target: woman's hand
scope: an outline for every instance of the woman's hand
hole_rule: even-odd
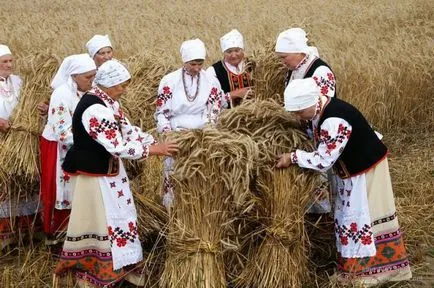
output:
[[[168,142],[164,142],[156,143],[150,146],[149,151],[149,155],[169,156],[173,156],[175,154],[179,151],[179,147],[177,143],[174,141],[166,141]]]
[[[40,102],[37,106],[38,112],[39,110],[39,115],[42,117],[46,116],[48,113],[49,106],[47,102]]]
[[[286,168],[290,166],[292,164],[291,159],[291,154],[289,153],[285,153],[278,156],[277,157],[276,163],[275,167],[278,168]]]
[[[250,87],[244,87],[246,88],[242,88],[234,90],[230,92],[230,96],[232,100],[236,100],[242,98],[248,98],[251,93],[253,93],[250,91],[252,91]]]
[[[10,128],[9,121],[4,119],[0,118],[0,131],[3,132],[8,132],[6,131]]]

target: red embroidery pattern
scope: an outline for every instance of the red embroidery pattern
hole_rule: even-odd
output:
[[[357,243],[360,241],[363,245],[370,245],[373,241],[373,233],[370,225],[366,224],[359,230],[358,224],[354,222],[350,224],[350,228],[345,225],[340,225],[336,219],[335,221],[335,231],[340,240],[341,244],[345,246],[350,242],[347,241],[352,240],[352,242]]]
[[[212,107],[212,112],[215,116],[216,115],[220,112],[222,103],[222,96],[221,94],[216,87],[212,87],[211,91],[208,98],[207,105],[208,107]]]
[[[115,140],[111,142],[115,147],[119,144],[116,140],[117,132],[119,129],[117,122],[109,121],[103,118],[100,123],[96,117],[92,117],[89,121],[89,134],[93,139],[97,138],[99,134],[103,134],[106,139],[110,140],[114,139]]]
[[[164,105],[168,100],[172,98],[172,94],[173,95],[171,90],[170,87],[166,86],[164,86],[161,93],[157,95],[157,99],[156,103],[157,107],[160,107]]]
[[[110,103],[108,104],[112,105],[116,102],[105,93],[104,92],[97,88],[95,88],[94,91],[96,96],[97,96],[105,102]]]
[[[321,129],[319,139],[320,143],[324,143],[326,145],[327,149],[326,153],[330,155],[331,154],[331,150],[333,150],[337,147],[336,143],[343,143],[345,139],[349,139],[350,135],[351,135],[351,131],[348,127],[343,125],[344,124],[339,124],[339,125],[336,137],[331,137],[328,131],[324,129]]]
[[[296,154],[296,152],[291,152],[291,163],[296,164],[298,163],[298,158]]]
[[[318,78],[319,77],[315,76],[313,78],[316,82],[319,87],[320,87],[322,96],[323,95],[327,95],[329,92],[330,91],[335,91],[335,87],[336,83],[333,73],[328,72],[330,73],[327,73],[327,79],[322,77]]]
[[[108,226],[108,233],[110,240],[112,246],[115,241],[118,247],[123,247],[127,244],[127,240],[128,241],[132,243],[138,238],[138,231],[136,223],[132,222],[128,222],[129,231],[125,231],[120,228],[121,227],[117,227],[113,230],[112,226]]]

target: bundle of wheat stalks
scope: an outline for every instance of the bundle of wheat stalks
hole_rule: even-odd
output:
[[[265,150],[261,151],[262,155],[255,181],[251,187],[254,194],[253,202],[253,209],[245,209],[245,223],[256,222],[253,229],[245,235],[238,235],[243,239],[246,262],[243,270],[236,269],[234,283],[237,287],[300,287],[307,270],[307,238],[304,229],[304,216],[307,204],[316,184],[316,178],[313,172],[304,171],[297,167],[293,166],[287,169],[277,170],[272,168],[276,155],[295,150],[296,148],[307,149],[312,148],[306,142],[306,137],[291,114],[286,113],[280,105],[273,101],[251,101],[223,113],[219,119],[218,129],[226,129],[234,133],[242,133],[248,136],[257,143],[261,143]]]
[[[224,250],[233,248],[226,238],[226,226],[230,224],[232,211],[231,207],[235,206],[246,198],[246,194],[250,193],[249,188],[250,175],[259,154],[258,145],[247,136],[218,130],[214,128],[209,127],[202,130],[195,130],[177,133],[172,136],[180,145],[180,152],[175,159],[175,165],[172,178],[174,182],[175,198],[169,221],[167,240],[167,257],[164,270],[160,284],[161,287],[226,287],[225,267],[223,259]]]
[[[41,123],[39,115],[36,107],[39,102],[49,100],[50,92],[50,83],[53,75],[59,64],[60,60],[58,57],[49,53],[39,53],[34,55],[23,58],[17,63],[21,73],[26,76],[23,80],[23,86],[21,91],[20,100],[12,115],[10,122],[12,123],[11,128],[7,134],[3,135],[2,144],[2,148],[0,151],[0,166],[11,175],[15,177],[19,177],[27,181],[34,181],[39,179],[39,146],[38,138],[43,127],[44,123]]]
[[[129,57],[125,62],[131,75],[131,81],[126,95],[122,97],[121,104],[128,117],[132,124],[140,127],[145,131],[152,130],[155,126],[155,121],[153,116],[156,108],[155,104],[159,83],[163,76],[170,72],[171,67],[160,63],[155,60],[160,57],[150,53],[140,54]],[[130,178],[133,179],[137,177],[142,178],[145,170],[148,175],[153,172],[155,167],[152,165],[152,169],[147,169],[146,165],[150,159],[144,162],[130,161],[124,161],[126,169]],[[149,180],[153,181],[156,177],[147,177],[145,189],[149,186]]]

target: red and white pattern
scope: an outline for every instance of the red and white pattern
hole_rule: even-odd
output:
[[[336,87],[336,82],[335,77],[332,71],[326,66],[320,66],[313,72],[312,78],[316,81],[317,85],[321,88],[321,93],[325,96],[333,97],[335,95]],[[295,79],[303,79],[308,71],[312,64],[318,57],[311,52],[297,65],[297,66],[292,72],[289,82]]]
[[[54,90],[50,98],[47,123],[44,129],[42,136],[47,140],[57,142],[57,151],[56,174],[52,176],[56,178],[56,194],[55,209],[71,209],[73,187],[69,175],[65,174],[61,167],[67,152],[73,143],[72,124],[72,115],[83,93],[77,91],[76,84],[68,82]],[[42,193],[46,193],[49,191],[42,191]]]
[[[342,179],[335,175],[337,186],[337,193],[335,201],[335,228],[337,249],[343,257],[353,258],[373,256],[376,252],[375,246],[372,236],[372,232],[366,188],[365,173],[358,176]],[[297,150],[291,153],[291,161],[303,168],[311,169],[322,172],[329,170],[338,159],[342,153],[351,136],[352,127],[346,120],[335,117],[327,118],[318,129],[318,124],[321,113],[317,113],[312,122],[312,126],[314,133],[314,139],[317,146],[316,150],[312,152]],[[350,232],[357,227],[357,234]]]
[[[110,238],[114,269],[116,270],[130,264],[136,263],[142,260],[142,250],[137,229],[137,214],[128,178],[122,162],[120,161],[119,175],[112,177],[98,177],[103,199],[105,212],[107,223],[107,230]],[[125,116],[117,101],[112,100],[111,98],[98,88],[93,88],[90,92],[98,96],[107,105],[96,104],[91,106],[85,110],[82,116],[82,122],[86,130],[93,139],[103,146],[110,153],[121,158],[132,159],[140,159],[147,158],[149,153],[149,146],[155,143],[154,138],[137,127],[131,125],[129,121]]]
[[[177,131],[185,129],[197,129],[202,127],[206,124],[215,122],[221,110],[223,98],[223,93],[207,75],[204,71],[200,71],[200,82],[197,75],[193,77],[181,68],[163,77],[160,83],[156,103],[156,110],[155,117],[157,124],[157,129],[160,133],[170,131]],[[191,103],[185,94],[186,89],[191,96],[195,94],[196,89],[199,89],[197,97]],[[185,91],[182,79],[182,73],[185,73]],[[198,81],[200,86],[197,87]]]
[[[209,123],[214,124],[217,120],[217,118],[222,109],[224,99],[225,95],[202,69],[198,82],[198,76],[191,77],[183,68],[181,68],[163,77],[160,83],[156,103],[156,111],[155,116],[158,132],[163,133],[171,131],[178,131],[192,129],[200,129]],[[163,204],[167,207],[171,206],[174,197],[173,192],[173,186],[170,181],[169,176],[171,172],[173,163],[173,159],[169,157],[164,160]],[[196,89],[199,89],[197,96],[194,100],[190,102],[185,93],[185,89],[191,95],[195,94]],[[184,77],[186,86],[184,90],[184,82],[182,78],[182,73],[185,73]],[[199,82],[199,87],[196,86]]]
[[[149,145],[156,143],[152,136],[143,132],[137,126],[132,126],[120,107],[118,102],[114,101],[97,88],[90,91],[99,97],[105,102],[106,106],[100,104],[96,104],[91,106],[85,110],[82,116],[82,122],[86,130],[92,138],[105,147],[108,152],[119,157],[129,159],[134,159],[147,158],[149,151]]]

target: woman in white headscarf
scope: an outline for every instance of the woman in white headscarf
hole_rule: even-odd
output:
[[[109,35],[95,35],[86,43],[86,47],[88,51],[90,57],[94,60],[97,67],[101,66],[103,63],[113,58],[113,48],[110,40],[108,36]]]
[[[180,51],[183,63],[183,67],[164,76],[160,82],[157,95],[155,119],[156,119],[158,132],[162,133],[192,129],[200,129],[208,123],[214,124],[223,106],[228,106],[227,99],[223,99],[223,94],[214,80],[210,78],[202,68],[206,54],[205,44],[199,39],[184,41],[181,46]],[[173,158],[167,158],[164,163],[163,204],[167,207],[171,206],[173,199],[173,187],[169,180],[169,174],[172,168],[173,163]]]
[[[46,244],[54,244],[58,242],[57,235],[64,230],[67,224],[72,200],[73,178],[68,174],[63,172],[61,166],[64,160],[66,153],[73,143],[72,126],[72,116],[76,106],[83,94],[91,89],[92,82],[96,73],[96,66],[93,60],[86,54],[70,55],[64,59],[52,81],[51,88],[54,90],[50,98],[48,117],[46,126],[40,139],[41,167],[41,186],[40,194],[43,206],[43,219],[44,231],[47,237]]]
[[[35,223],[35,216],[37,212],[38,202],[38,195],[25,199],[20,199],[14,195],[10,199],[7,189],[11,184],[10,180],[5,177],[1,177],[0,182],[0,251],[7,246],[16,242],[18,235],[25,234],[28,230],[32,228],[32,223]],[[19,101],[22,82],[19,76],[13,74],[14,63],[14,59],[10,50],[7,45],[0,45],[0,133],[4,133],[8,131],[10,126],[9,120],[12,113]]]
[[[289,69],[285,81],[285,87],[293,80],[298,79],[313,78],[321,89],[321,94],[332,97],[336,96],[336,83],[335,76],[329,65],[319,57],[318,51],[316,47],[308,46],[307,41],[306,32],[300,28],[291,28],[280,33],[276,42],[275,52],[285,66]]]
[[[242,99],[249,94],[253,85],[253,81],[250,72],[251,72],[250,68],[246,67],[246,61],[244,51],[244,43],[242,34],[238,30],[234,29],[229,32],[220,38],[221,49],[224,54],[223,60],[216,62],[206,70],[208,76],[216,81],[218,87],[226,94],[225,96],[229,101],[229,108],[240,104]]]
[[[314,79],[297,79],[289,83],[284,93],[285,110],[295,113],[299,119],[312,121],[317,147],[315,151],[296,150],[280,155],[276,167],[285,168],[291,165],[296,165],[302,168],[323,172],[333,167],[337,184],[338,192],[335,197],[334,223],[338,256],[338,279],[361,282],[363,287],[380,284],[390,281],[408,280],[412,277],[409,262],[397,217],[387,158],[388,150],[364,117],[355,107],[342,100],[322,94]]]
[[[156,143],[153,137],[130,123],[121,109],[118,101],[125,92],[131,76],[127,69],[116,60],[108,60],[99,67],[95,80],[96,86],[82,97],[76,108],[73,118],[74,144],[67,154],[63,167],[66,172],[77,175],[71,214],[66,237],[60,261],[54,273],[61,275],[68,271],[76,274],[79,284],[100,287],[112,287],[121,280],[125,279],[137,285],[144,285],[135,281],[141,278],[134,274],[134,264],[142,260],[143,256],[137,228],[137,214],[128,178],[121,159],[145,159],[151,155],[164,155],[169,156],[177,152],[177,146],[174,142]]]
[[[284,65],[289,69],[285,81],[285,87],[292,81],[298,79],[313,78],[320,89],[322,94],[331,97],[336,97],[336,81],[335,76],[329,65],[319,57],[317,48],[312,46],[308,46],[307,41],[306,32],[300,28],[291,28],[280,33],[277,39],[275,48],[276,54]],[[319,185],[316,190],[320,200],[313,203],[309,211],[315,213],[328,213],[330,210],[329,193],[336,193],[336,184],[333,179],[331,170],[320,174]],[[302,121],[306,129],[307,134],[312,138],[313,136],[310,121]]]

